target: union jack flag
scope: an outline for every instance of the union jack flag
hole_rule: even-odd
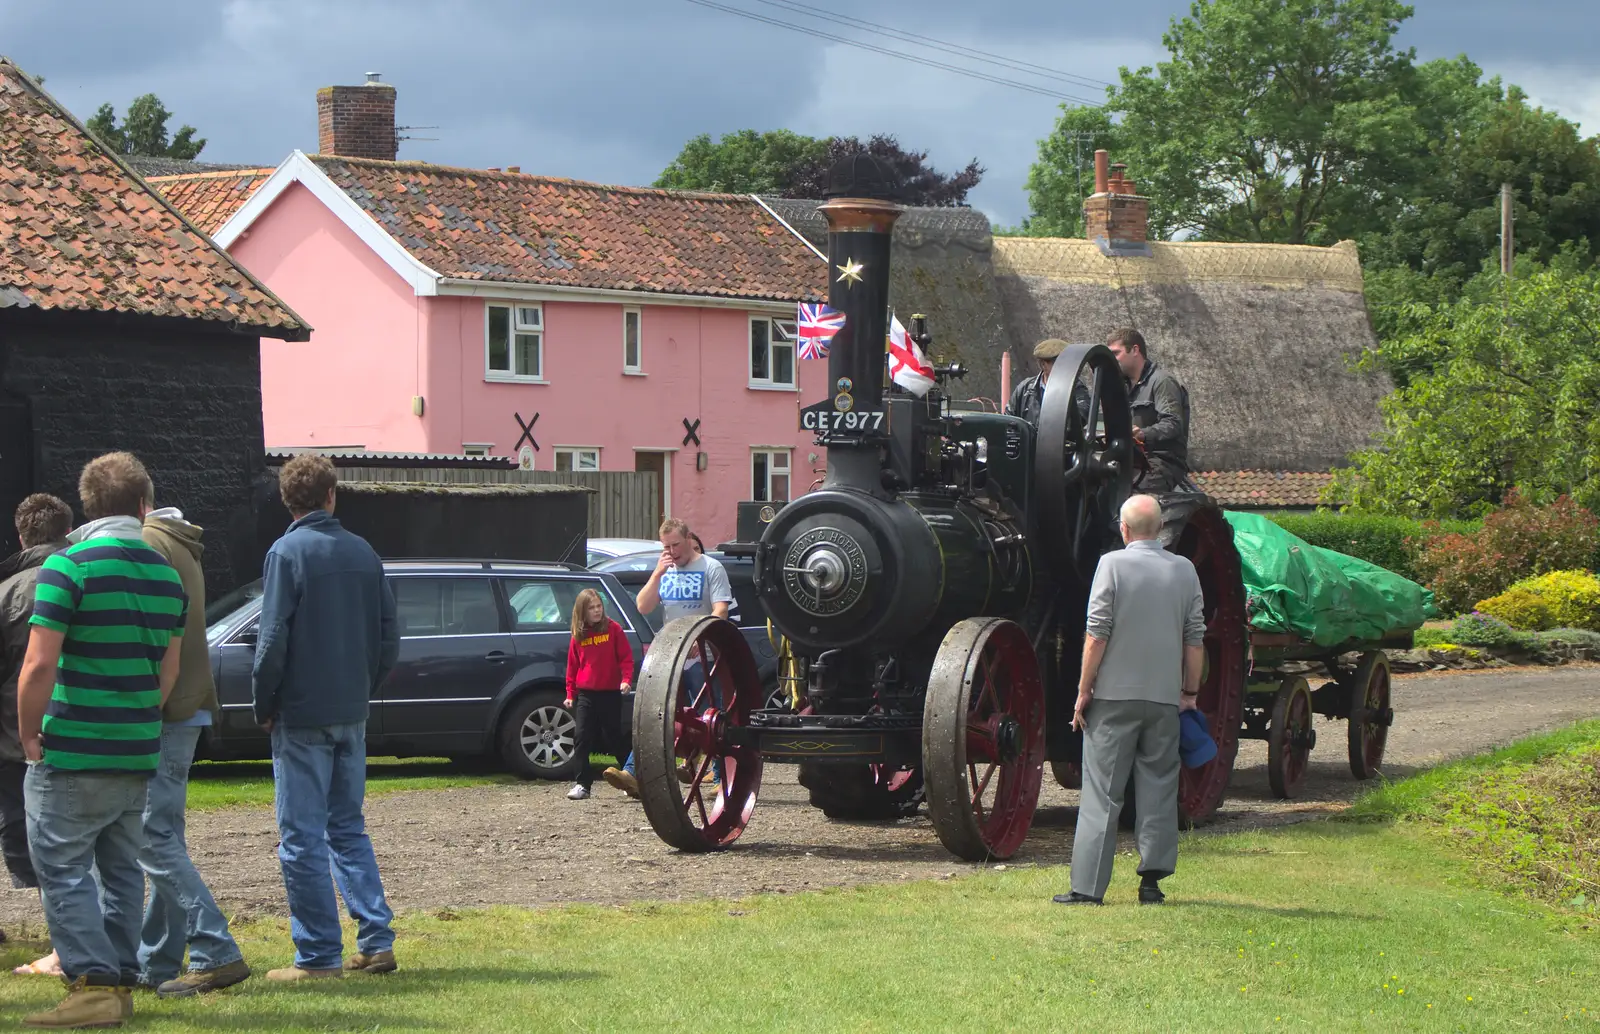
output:
[[[814,304],[800,303],[798,309],[797,334],[799,341],[798,357],[802,359],[823,358],[828,357],[830,341],[844,327],[846,320],[845,314],[824,304]]]

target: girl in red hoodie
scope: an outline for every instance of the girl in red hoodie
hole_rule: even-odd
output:
[[[572,636],[566,670],[566,707],[575,708],[577,768],[576,782],[566,796],[573,801],[589,798],[593,779],[590,757],[591,750],[609,748],[619,759],[625,756],[627,745],[621,719],[621,694],[630,692],[634,665],[633,652],[621,624],[607,617],[599,591],[585,588],[576,598],[572,618]]]

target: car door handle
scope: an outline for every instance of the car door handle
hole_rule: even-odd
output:
[[[502,663],[508,659],[508,655],[505,651],[495,650],[489,652],[484,658],[491,663]]]

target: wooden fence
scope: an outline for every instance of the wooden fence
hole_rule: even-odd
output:
[[[412,482],[440,484],[506,483],[563,484],[590,489],[588,532],[590,538],[616,537],[656,539],[660,521],[658,475],[653,472],[561,472],[497,468],[347,466],[339,463],[338,472],[340,479],[354,481]]]

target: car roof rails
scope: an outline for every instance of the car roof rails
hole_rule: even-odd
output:
[[[548,570],[552,569],[573,572],[582,572],[590,570],[584,565],[568,561],[525,560],[509,559],[483,559],[456,557],[383,557],[384,565],[406,565],[483,570],[531,568]]]

